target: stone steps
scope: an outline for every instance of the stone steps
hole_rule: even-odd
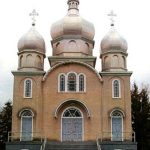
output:
[[[45,150],[97,150],[97,147],[96,142],[47,142],[45,148]]]

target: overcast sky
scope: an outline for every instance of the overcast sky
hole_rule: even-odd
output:
[[[101,72],[100,58],[99,60],[100,48],[100,42],[104,36],[110,29],[110,21],[107,15],[112,9],[117,15],[115,23],[115,27],[122,36],[127,40],[128,44],[128,53],[129,55],[127,61],[129,71],[134,71],[131,79],[132,83],[135,81],[139,84],[143,83],[150,84],[150,4],[150,0],[80,0],[80,15],[94,24],[96,33],[95,36],[95,47],[93,51],[94,56],[97,56],[97,60],[96,69]],[[67,0],[4,0],[0,2],[0,43],[0,105],[1,105],[8,100],[13,98],[13,76],[11,73],[12,70],[17,70],[18,63],[17,48],[17,43],[21,36],[29,30],[31,26],[31,19],[28,14],[34,9],[40,14],[37,18],[36,27],[39,32],[45,40],[46,46],[46,55],[50,56],[52,51],[50,42],[51,38],[50,33],[50,28],[53,23],[58,20],[64,17],[67,13],[68,6],[67,5]],[[49,66],[47,58],[45,60],[45,70],[49,70]]]

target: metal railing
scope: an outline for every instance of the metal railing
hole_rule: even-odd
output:
[[[40,150],[45,150],[46,142],[47,144],[47,139],[45,138],[41,146]]]
[[[41,133],[39,132],[31,132],[33,133],[25,132],[9,132],[8,135],[8,142],[15,141],[39,141],[43,142],[44,140],[44,139]]]
[[[100,145],[98,137],[96,140],[97,145],[97,149],[100,150],[101,150],[101,146]]]
[[[130,141],[135,142],[135,133],[133,132],[122,132],[116,133],[118,132],[111,133],[113,132],[102,132],[98,137],[101,142],[106,141]]]

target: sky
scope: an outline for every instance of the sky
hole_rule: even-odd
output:
[[[112,10],[118,15],[115,19],[115,27],[118,32],[127,40],[128,46],[128,54],[127,62],[129,71],[133,71],[133,74],[131,78],[131,83],[136,82],[140,85],[143,84],[150,85],[150,17],[149,0],[80,0],[80,15],[85,19],[93,23],[95,27],[95,46],[93,51],[93,55],[97,57],[96,69],[101,72],[101,63],[99,58],[100,52],[100,43],[102,39],[110,29],[110,20],[107,14]],[[17,44],[20,37],[26,33],[31,27],[32,20],[29,14],[34,8],[40,14],[36,19],[36,28],[43,37],[45,41],[46,45],[46,55],[51,56],[52,54],[50,30],[51,24],[63,18],[67,13],[68,6],[67,5],[67,0],[5,0],[0,2],[0,17],[1,21],[0,26],[0,69],[0,106],[4,104],[7,101],[13,99],[13,76],[11,71],[16,70],[18,65]],[[49,69],[48,59],[46,57],[45,62],[45,72]]]

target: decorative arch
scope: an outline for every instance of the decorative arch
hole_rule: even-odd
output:
[[[110,67],[109,64],[109,58],[110,57],[106,56],[104,58],[104,64],[103,64],[105,69],[109,68]]]
[[[67,48],[68,46],[68,50],[72,52],[73,50],[73,52],[77,50],[77,44],[75,40],[70,40],[68,43]]]
[[[23,112],[28,110],[29,111],[31,112],[33,117],[37,116],[36,115],[35,109],[34,111],[33,109],[29,107],[26,107],[22,108],[20,111],[19,109],[18,116],[20,118]]]
[[[35,61],[35,66],[38,68],[42,68],[42,60],[40,56],[38,55],[37,54]]]
[[[77,64],[82,65],[88,68],[95,73],[100,81],[100,82],[104,82],[103,81],[99,73],[91,66],[85,63],[76,61],[71,61],[67,62],[63,62],[58,64],[54,66],[50,69],[48,71],[43,78],[43,81],[45,81],[49,73],[50,73],[55,69],[63,65],[70,64]]]
[[[57,42],[56,45],[56,49],[60,44],[60,42]]]
[[[29,54],[26,56],[26,63],[28,66],[32,66],[33,64],[32,56],[33,55]]]
[[[119,60],[118,55],[114,55],[112,59],[112,64],[111,62],[112,66],[113,67],[119,67]]]
[[[69,99],[71,100],[66,100],[61,103],[55,110],[54,115],[55,118],[58,118],[58,115],[60,111],[63,107],[63,106],[67,105],[68,106],[75,106],[75,104],[77,104],[83,108],[87,115],[87,118],[90,118],[91,116],[90,110],[88,108],[83,102],[73,99]]]
[[[117,107],[115,108],[114,108],[110,111],[111,112],[109,113],[111,118],[113,115],[113,113],[118,112],[124,117],[125,117],[125,113],[124,112],[121,108]]]
[[[125,56],[122,56],[122,58],[123,68],[126,69],[126,60]]]
[[[20,56],[19,64],[19,68],[23,67],[23,55]]]
[[[71,106],[69,107],[67,107],[62,113],[61,117],[74,117],[72,118],[77,117],[82,117],[83,119],[83,114],[81,110],[79,108],[72,106],[74,107]],[[71,111],[70,112],[70,110],[71,110]],[[76,112],[76,110],[77,110],[77,111]]]

